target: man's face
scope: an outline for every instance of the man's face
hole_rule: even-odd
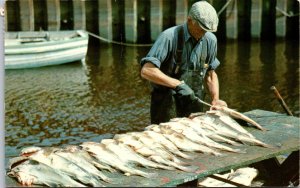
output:
[[[193,37],[194,38],[198,41],[203,37],[206,32],[206,31],[202,29],[196,20],[194,20],[190,17],[188,17],[188,28],[189,32]]]

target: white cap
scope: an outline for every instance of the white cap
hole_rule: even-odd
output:
[[[205,1],[201,1],[194,3],[191,8],[189,14],[189,16],[195,20],[199,23],[200,27],[206,31],[214,32],[217,31],[218,21],[218,16],[216,11],[212,5]]]

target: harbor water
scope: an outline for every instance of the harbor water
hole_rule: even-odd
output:
[[[77,145],[86,141],[99,141],[104,138],[111,138],[114,134],[135,131],[142,131],[150,122],[149,110],[150,106],[150,99],[149,95],[150,89],[149,83],[141,78],[139,60],[146,55],[150,47],[128,47],[98,42],[94,38],[90,38],[88,52],[85,62],[77,62],[61,65],[30,69],[5,70],[5,160],[7,165],[8,159],[17,156],[22,148],[30,146],[50,146]],[[244,112],[259,109],[281,113],[285,113],[270,87],[274,84],[295,116],[299,116],[299,48],[298,43],[278,40],[276,42],[260,41],[244,42],[228,41],[224,43],[219,43],[218,50],[218,57],[221,63],[216,71],[218,75],[220,84],[220,98],[226,101],[231,108]],[[205,101],[210,102],[209,96]]]

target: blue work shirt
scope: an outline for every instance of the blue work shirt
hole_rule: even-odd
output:
[[[178,42],[178,35],[179,27],[182,27],[181,25],[169,28],[161,33],[148,53],[146,57],[142,58],[140,62],[142,67],[147,61],[153,64],[157,67],[164,73],[169,76],[173,77],[174,72],[176,65],[176,53]],[[190,70],[197,69],[200,64],[201,53],[202,49],[202,45],[204,41],[207,42],[207,55],[205,60],[205,64],[207,64],[207,70],[215,70],[219,66],[220,62],[216,57],[217,51],[217,40],[214,34],[210,32],[206,32],[204,36],[197,42],[188,32],[187,23],[183,24],[183,34],[184,35],[183,42],[184,42],[182,52],[182,65],[188,65]]]

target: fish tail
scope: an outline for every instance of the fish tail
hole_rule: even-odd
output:
[[[194,166],[177,166],[177,168],[186,172],[196,172],[198,169],[198,167]]]

